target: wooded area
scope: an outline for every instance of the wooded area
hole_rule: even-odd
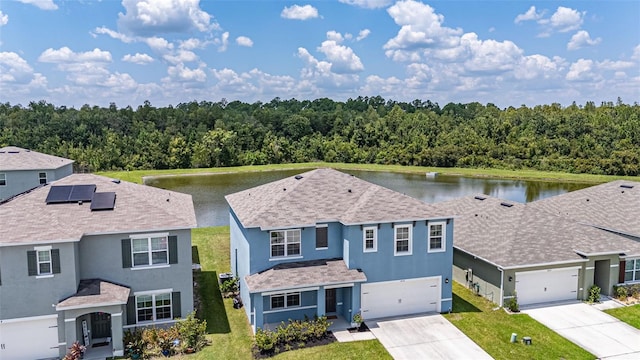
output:
[[[100,107],[86,105],[79,109],[56,106],[43,101],[31,103],[27,106],[0,104],[0,146],[12,145],[74,159],[79,169],[87,171],[211,167],[316,161],[413,165],[448,167],[528,168],[542,170],[615,175],[638,175],[640,171],[640,105],[604,102],[598,106],[591,102],[563,107],[558,104],[500,109],[493,105],[450,103],[443,107],[429,101],[397,102],[377,97],[359,97],[340,102],[325,98],[310,101],[272,99],[269,103],[217,102],[193,102],[165,107],[154,107],[148,101],[136,108]]]

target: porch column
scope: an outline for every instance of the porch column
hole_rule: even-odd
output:
[[[326,295],[324,286],[321,286],[317,291],[317,312],[316,314],[318,317],[326,315]]]
[[[67,349],[71,347],[74,342],[78,340],[77,338],[76,329],[76,318],[73,318],[69,319],[65,318],[64,321],[64,328],[66,347]],[[82,344],[82,342],[79,343]],[[66,350],[65,353],[66,355]]]
[[[260,294],[253,294],[254,299],[258,300],[256,301],[252,301],[254,316],[255,325],[256,329],[259,328],[263,328],[264,322],[263,306],[265,297]]]
[[[351,308],[351,317],[348,321],[352,321],[354,315],[359,312],[361,311],[361,284],[359,283],[355,283],[352,289]],[[363,317],[364,319],[364,314],[361,314]]]
[[[111,313],[111,330],[113,353],[114,356],[124,356],[123,331],[123,322],[122,318],[123,312]]]

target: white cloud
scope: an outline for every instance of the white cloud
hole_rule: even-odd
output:
[[[634,48],[633,53],[634,54],[630,57],[635,60],[640,60],[640,45],[638,45]]]
[[[105,27],[98,27],[90,34],[94,37],[96,37],[98,33],[99,34],[104,34],[109,36],[112,38],[117,39],[125,43],[130,43],[134,41],[134,38],[130,37],[126,35],[113,30],[109,29]]]
[[[603,40],[600,38],[592,39],[587,31],[581,30],[574,34],[567,45],[567,50],[576,50],[582,48],[586,46],[594,46],[600,43]]]
[[[212,41],[203,40],[196,38],[189,38],[191,39],[184,40],[180,40],[179,43],[179,48],[186,50],[203,49],[207,47],[208,45],[212,43]]]
[[[391,4],[393,2],[390,0],[338,0],[342,3],[359,7],[371,9],[380,8],[385,7]]]
[[[179,50],[171,54],[167,54],[162,57],[168,62],[175,65],[176,64],[188,62],[193,62],[198,60],[198,56],[194,52],[186,50]]]
[[[281,13],[281,17],[286,19],[301,20],[306,20],[319,17],[318,11],[316,8],[310,5],[298,6],[300,5],[293,5],[290,7],[285,7]]]
[[[202,65],[197,68],[193,69],[187,67],[181,63],[174,66],[170,66],[167,70],[169,77],[162,80],[166,82],[170,81],[187,82],[196,82],[201,83],[206,81],[207,77]]]
[[[147,54],[143,54],[137,53],[134,55],[128,54],[123,57],[122,61],[128,62],[140,65],[145,65],[150,63],[154,61],[154,59],[150,56]]]
[[[563,68],[562,60],[558,58],[553,60],[545,56],[536,54],[534,55],[526,56],[522,58],[514,69],[514,77],[518,80],[548,79],[557,77],[559,73]]]
[[[549,36],[551,32],[555,31],[560,32],[567,32],[579,29],[583,22],[583,18],[586,12],[580,12],[574,9],[564,7],[560,6],[552,16],[548,19],[541,19],[537,22],[545,27],[544,31],[539,36]]]
[[[94,63],[107,63],[113,61],[110,52],[101,50],[97,48],[91,51],[76,53],[67,47],[63,47],[57,50],[50,48],[46,50],[39,56],[38,61],[52,63],[73,63],[77,62]]]
[[[618,71],[626,69],[632,68],[636,65],[632,62],[628,61],[618,61],[604,60],[604,61],[596,63],[597,67],[604,70],[609,70]]]
[[[521,58],[523,51],[510,41],[499,42],[494,40],[479,40],[475,33],[467,33],[462,36],[460,42],[461,46],[466,49],[469,55],[464,64],[466,70],[472,72],[482,72],[497,73],[512,70]]]
[[[142,36],[150,36],[165,33],[184,33],[195,30],[202,32],[208,32],[218,28],[218,24],[212,21],[212,16],[200,8],[199,0],[165,0],[161,1],[147,0],[122,0],[122,4],[125,9],[125,13],[119,13],[118,27],[129,33]]]
[[[364,67],[359,57],[354,53],[352,49],[343,45],[339,45],[337,41],[333,40],[325,40],[317,50],[324,54],[329,62],[331,63],[330,70],[335,73],[341,74],[354,73],[359,72],[364,70]]]
[[[518,14],[513,22],[517,24],[524,21],[533,21],[541,19],[543,15],[543,12],[538,13],[535,6],[531,6],[528,11],[523,14]]]
[[[337,43],[341,43],[344,39],[344,37],[338,32],[331,30],[326,33],[327,39],[330,40],[334,41]]]
[[[24,84],[29,82],[33,77],[33,68],[22,58],[17,54],[13,52],[0,52],[0,84],[7,82],[8,83],[20,83]]]
[[[244,36],[240,36],[236,38],[236,42],[239,46],[248,47],[252,47],[253,45],[253,41],[248,37]]]
[[[356,39],[356,41],[360,41],[363,40],[369,36],[371,32],[369,29],[364,29],[360,31]]]
[[[580,59],[573,63],[572,63],[568,72],[566,75],[566,80],[571,81],[582,81],[593,80],[596,76],[593,71],[594,65],[593,61],[588,59]]]
[[[20,2],[33,5],[43,10],[57,10],[58,6],[52,1],[54,0],[17,0]]]
[[[108,88],[115,92],[124,93],[128,93],[131,91],[136,89],[138,85],[136,81],[128,74],[125,73],[123,74],[116,72],[115,74],[111,74],[101,81],[96,84]]]
[[[144,39],[144,41],[149,47],[155,51],[162,53],[165,53],[173,50],[174,49],[174,45],[166,40],[166,39],[159,37],[152,37]]]
[[[221,36],[220,38],[215,38],[214,42],[218,47],[218,52],[224,52],[227,50],[229,37],[229,32],[224,32]]]
[[[0,9],[0,26],[3,26],[7,24],[9,19],[8,15],[3,13]]]
[[[298,48],[298,57],[304,61],[306,65],[301,72],[300,86],[310,93],[315,94],[319,93],[321,89],[340,89],[351,88],[358,85],[358,75],[345,73],[343,74],[332,72],[332,63],[325,61],[319,61],[304,48]]]

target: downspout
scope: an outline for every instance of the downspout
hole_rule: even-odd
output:
[[[499,267],[498,268],[498,269],[501,273],[500,292],[500,299],[499,306],[502,307],[503,307],[504,292],[504,270]]]

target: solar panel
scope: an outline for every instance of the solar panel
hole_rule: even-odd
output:
[[[115,205],[116,193],[114,192],[94,192],[93,197],[90,208],[92,211],[99,210],[113,210]]]
[[[96,184],[89,184],[87,185],[74,185],[69,196],[69,202],[76,202],[81,201],[86,202],[90,202],[96,189]]]
[[[63,203],[68,202],[69,196],[71,193],[73,186],[69,185],[65,185],[63,186],[51,186],[50,190],[47,196],[46,201],[47,204],[56,203]]]

